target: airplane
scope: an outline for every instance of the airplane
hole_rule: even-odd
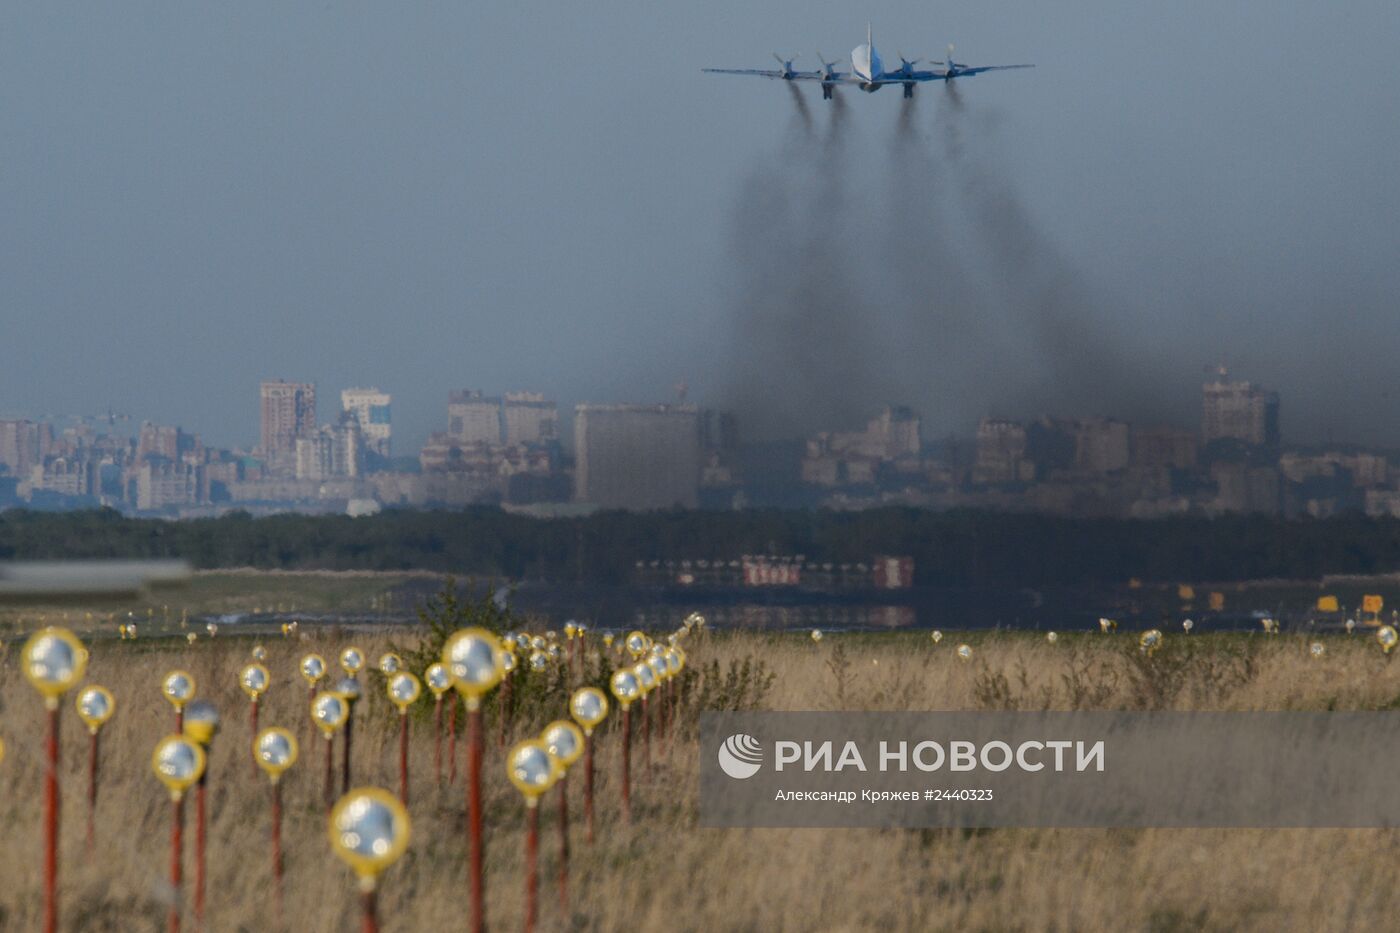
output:
[[[867,24],[867,42],[851,52],[851,69],[848,73],[837,70],[836,63],[827,61],[818,53],[822,68],[814,71],[799,71],[792,68],[795,58],[786,60],[774,53],[781,69],[737,69],[703,68],[704,73],[751,75],[790,81],[812,80],[821,82],[823,99],[831,100],[838,85],[856,85],[860,90],[872,93],[887,85],[902,85],[904,98],[912,98],[914,86],[919,83],[973,76],[984,72],[1035,67],[1029,64],[983,66],[971,66],[953,60],[954,45],[947,46],[947,60],[929,62],[937,70],[915,70],[919,60],[908,60],[899,54],[900,67],[887,72],[873,44],[871,26]]]

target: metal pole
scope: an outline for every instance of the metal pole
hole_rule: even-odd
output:
[[[347,714],[344,729],[344,737],[342,761],[342,794],[348,793],[351,787],[351,750],[353,734],[353,719],[354,701],[347,700]]]
[[[469,753],[468,760],[468,800],[470,887],[472,901],[471,912],[471,931],[479,933],[484,929],[482,825],[480,778],[483,751],[480,699],[474,697],[467,700],[468,708]]]
[[[644,695],[641,701],[642,709],[641,713],[642,717],[645,769],[649,776],[652,768],[651,747],[651,718],[649,714],[649,708],[648,697]]]
[[[510,717],[511,687],[511,677],[508,673],[503,680],[501,691],[498,745],[504,749]]]
[[[561,914],[567,917],[569,897],[568,890],[569,873],[568,869],[569,851],[569,830],[567,784],[567,774],[558,780],[559,798],[558,825],[559,829],[559,866],[558,879]]]
[[[44,788],[45,849],[44,864],[44,933],[57,933],[58,909],[56,892],[57,876],[57,855],[60,800],[58,780],[59,756],[59,733],[60,723],[58,702],[56,698],[48,701],[48,733],[46,747],[46,764]]]
[[[456,755],[457,745],[457,715],[458,703],[455,697],[450,701],[449,724],[449,749],[448,753],[449,763],[449,784],[455,783],[457,772],[457,759]]]
[[[173,795],[171,864],[170,868],[171,894],[172,898],[168,918],[168,928],[171,933],[178,933],[180,926],[180,903],[182,876],[183,820],[183,795],[178,793]]]
[[[594,783],[594,758],[593,739],[591,731],[585,735],[585,772],[584,805],[587,830],[587,840],[591,846],[594,840],[594,803],[593,799]]]
[[[442,698],[439,694],[435,699],[434,726],[434,737],[435,741],[434,753],[435,777],[437,786],[441,788],[442,782]]]
[[[408,772],[409,724],[406,708],[401,713],[400,745],[399,754],[399,781],[400,799],[402,804],[407,808],[408,804],[409,779]]]
[[[88,774],[88,806],[86,839],[88,848],[87,855],[91,858],[95,841],[95,815],[98,793],[99,759],[99,733],[96,729],[90,731],[90,750]]]
[[[531,798],[527,802],[526,865],[526,911],[524,925],[525,933],[532,933],[537,919],[537,897],[538,881],[537,872],[538,850],[538,798]]]
[[[361,890],[361,900],[363,916],[363,923],[362,927],[363,933],[378,933],[379,929],[377,918],[377,891],[373,886]]]
[[[334,800],[333,733],[326,732],[325,737],[325,747],[326,751],[325,760],[324,801],[328,814],[333,807]]]
[[[206,874],[206,843],[207,833],[206,786],[208,771],[207,766],[196,786],[195,894],[194,905],[196,928],[203,930],[205,904]]]
[[[250,720],[251,728],[251,733],[249,743],[250,749],[256,741],[259,728],[259,703],[258,698],[254,696],[251,702]],[[255,778],[258,776],[259,769],[255,755],[250,755],[250,765],[252,773]]]
[[[283,881],[284,871],[281,838],[282,806],[280,782],[275,777],[271,783],[271,825],[272,863],[274,882],[275,908],[276,923],[279,929],[282,927],[283,909]]]
[[[623,708],[622,745],[622,771],[621,794],[623,817],[625,823],[630,823],[630,770],[631,748],[631,720],[630,705]]]

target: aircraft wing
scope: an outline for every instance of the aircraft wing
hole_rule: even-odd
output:
[[[959,67],[953,72],[952,77],[972,76],[980,73],[1001,70],[1010,70],[1036,67],[1032,64],[1012,64],[1014,65],[991,66]],[[947,72],[935,75],[939,78],[948,77]]]
[[[702,72],[711,73],[759,76],[787,80],[822,80],[821,73],[814,71],[800,71],[786,72],[775,69],[735,69],[703,68]],[[835,79],[838,83],[840,78]]]

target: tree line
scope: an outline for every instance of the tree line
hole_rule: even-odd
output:
[[[796,510],[601,512],[585,517],[542,519],[510,514],[492,507],[455,511],[388,510],[371,517],[280,515],[254,518],[244,513],[187,521],[129,518],[110,510],[53,513],[13,510],[0,513],[0,560],[180,557],[201,568],[429,570],[500,578],[619,583],[632,579],[636,561],[731,560],[743,554],[805,555],[808,561],[857,564],[881,555],[912,557],[920,585],[1039,585],[1149,581],[1225,581],[1266,578],[1311,579],[1327,574],[1383,573],[1400,568],[1400,520],[1349,515],[1334,518],[1286,520],[1261,516],[1183,517],[1150,520],[1080,519],[1022,514],[892,508],[852,512]]]

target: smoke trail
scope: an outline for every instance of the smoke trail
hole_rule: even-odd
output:
[[[812,117],[806,101],[795,82],[786,82],[798,118],[798,125],[804,138],[810,138],[812,131]]]
[[[946,161],[963,202],[963,212],[982,261],[993,271],[983,305],[997,309],[1007,328],[1001,339],[1001,351],[1025,364],[1017,379],[1006,384],[997,405],[1020,413],[1110,414],[1137,420],[1158,420],[1168,416],[1167,394],[1162,387],[1170,382],[1154,355],[1116,330],[1112,314],[1092,284],[1038,227],[1011,179],[997,167],[994,157],[964,158],[964,141],[969,138],[988,154],[997,151],[996,114],[988,111],[973,118],[951,82],[944,112]]]
[[[795,110],[799,146],[763,160],[746,179],[733,230],[737,276],[732,356],[724,403],[735,410],[746,439],[777,439],[858,426],[885,404],[907,403],[922,411],[933,430],[968,430],[987,414],[1113,414],[1140,418],[1160,416],[1162,393],[1144,353],[1112,328],[1113,320],[1090,285],[1040,230],[1011,182],[988,155],[996,150],[995,115],[967,107],[951,83],[940,89],[935,146],[918,118],[917,99],[899,101],[887,145],[871,151],[839,94],[826,110],[830,118],[818,142],[804,106]],[[873,166],[884,177],[884,197],[872,199],[855,187]],[[862,142],[857,161],[848,153],[853,132]]]
[[[878,363],[871,354],[860,290],[854,288],[855,270],[840,232],[849,221],[845,182],[850,171],[846,161],[847,105],[838,95],[827,109],[830,119],[820,141],[764,160],[747,178],[733,227],[733,251],[739,271],[730,364],[723,404],[736,412],[745,438],[786,438],[858,422],[867,413],[868,403],[855,388],[881,382]]]

